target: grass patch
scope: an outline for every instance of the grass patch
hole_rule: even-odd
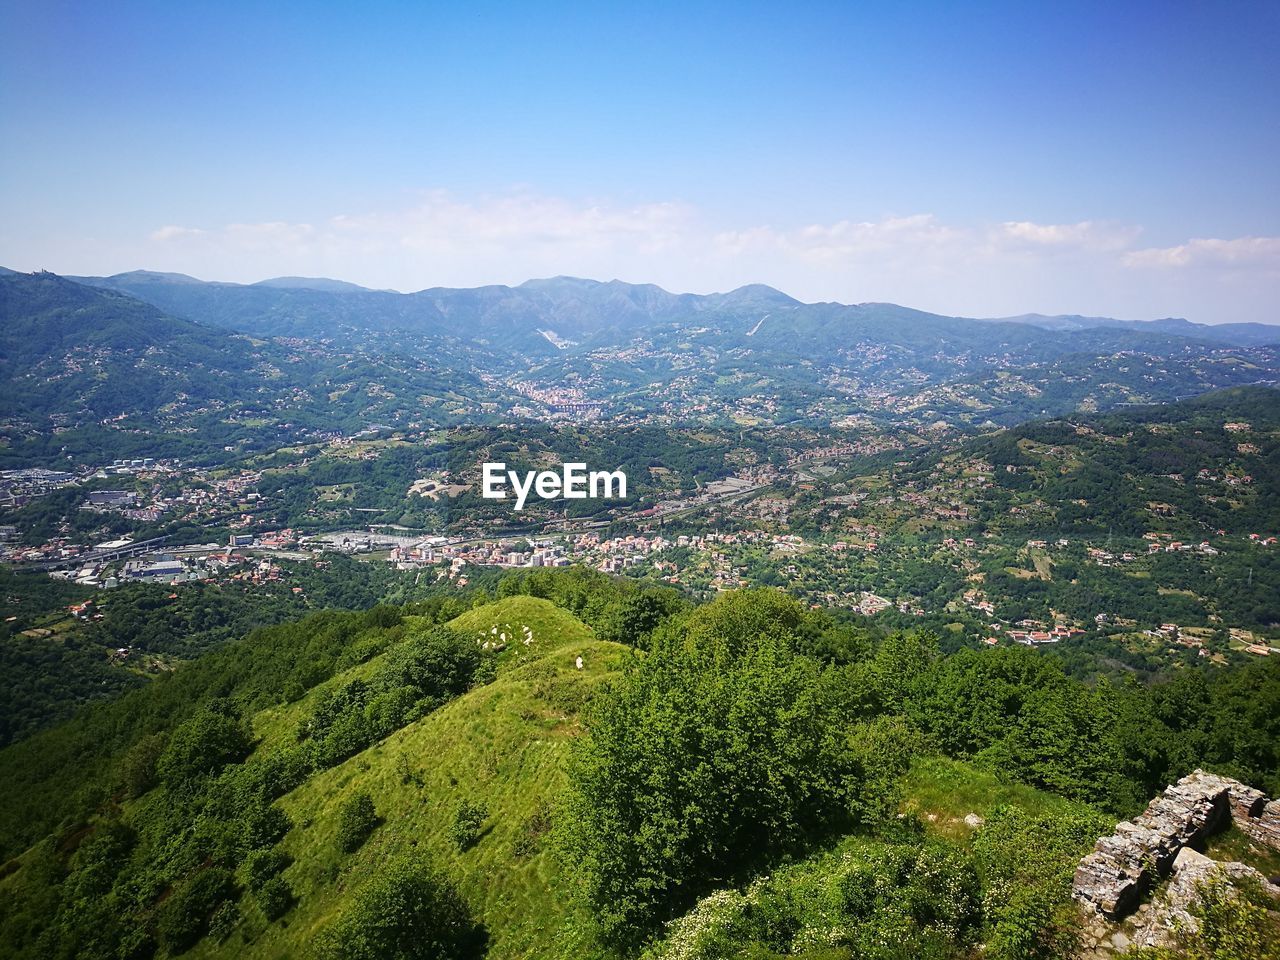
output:
[[[1206,855],[1218,861],[1237,861],[1253,867],[1268,877],[1280,876],[1280,852],[1254,841],[1232,824],[1228,829],[1208,838],[1205,851]]]
[[[970,835],[973,829],[965,823],[965,817],[973,813],[985,819],[994,808],[1003,805],[1015,806],[1032,815],[1059,814],[1090,810],[1086,805],[1022,784],[1003,782],[994,774],[969,763],[938,756],[917,758],[904,779],[901,812],[919,816],[930,831],[952,839],[961,839]]]

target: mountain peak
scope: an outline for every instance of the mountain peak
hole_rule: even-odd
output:
[[[262,280],[250,286],[284,289],[306,289],[327,292],[360,292],[369,290],[369,288],[345,281],[328,278],[315,278],[291,276],[284,276]]]
[[[204,282],[192,276],[180,273],[143,270],[135,270],[113,275],[105,279],[111,280],[135,282],[155,282],[200,284]]]
[[[542,290],[548,291],[561,290],[582,290],[593,289],[602,285],[600,281],[563,275],[549,278],[535,278],[527,280],[518,285],[517,289]]]
[[[801,302],[781,291],[765,284],[753,283],[738,287],[722,295],[724,303],[763,302],[775,303],[779,305],[797,305]]]

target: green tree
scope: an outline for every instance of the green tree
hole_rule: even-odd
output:
[[[258,890],[270,879],[284,870],[291,862],[290,858],[277,848],[254,850],[245,860],[243,870],[246,883],[251,890]]]
[[[337,841],[340,850],[349,854],[360,848],[377,825],[378,819],[372,797],[367,792],[358,792],[346,800],[339,809]]]
[[[283,877],[276,875],[265,881],[255,893],[255,899],[265,918],[269,921],[275,921],[285,914],[292,907],[294,900],[293,891]]]
[[[181,953],[196,943],[206,932],[211,918],[223,903],[234,900],[235,890],[233,878],[229,871],[214,867],[201,870],[176,889],[166,901],[159,914],[157,928],[170,952]]]
[[[464,799],[456,811],[450,832],[450,836],[459,849],[465,851],[478,841],[482,833],[484,823],[488,816],[488,811],[485,805]]]
[[[842,734],[837,702],[816,663],[792,653],[788,629],[806,620],[804,608],[779,593],[761,591],[725,596],[693,615],[686,631],[662,639],[649,654],[631,660],[622,678],[596,699],[589,718],[589,733],[574,751],[561,842],[568,863],[575,867],[578,889],[609,940],[627,943],[691,904],[699,893],[793,847],[849,814],[855,759]]]
[[[369,885],[358,892],[344,912],[319,936],[317,953],[325,960],[467,960],[483,956],[487,937],[483,929],[471,919],[467,906],[453,886],[440,874],[418,858],[400,857],[389,862]]]
[[[158,784],[157,766],[165,748],[165,738],[157,733],[141,738],[127,753],[121,763],[120,770],[121,786],[127,798],[137,798]]]
[[[601,637],[634,647],[642,647],[648,636],[675,608],[674,598],[652,592],[637,592],[609,604],[604,611],[599,633]]]
[[[252,740],[244,724],[237,716],[214,707],[202,711],[177,727],[157,763],[157,772],[161,781],[172,787],[188,786],[198,779],[215,773],[228,764],[242,760],[250,752]]]

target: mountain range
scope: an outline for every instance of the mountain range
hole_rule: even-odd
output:
[[[78,282],[130,294],[182,318],[268,336],[333,337],[344,332],[401,330],[433,335],[466,336],[500,342],[518,339],[543,351],[555,348],[537,333],[544,328],[567,340],[616,342],[654,328],[707,324],[763,339],[798,335],[812,337],[833,325],[843,331],[884,335],[906,323],[931,335],[946,331],[961,340],[990,341],[990,324],[1000,324],[1001,337],[1013,342],[1045,331],[1059,333],[1102,329],[1241,345],[1280,344],[1280,326],[1254,323],[1211,325],[1176,319],[1129,321],[1093,317],[1028,315],[988,320],[942,316],[887,303],[803,303],[769,286],[754,284],[716,295],[674,294],[654,285],[560,277],[527,281],[517,286],[492,285],[473,288],[431,288],[411,293],[377,291],[333,279],[278,278],[247,285],[204,281],[180,274],[137,271],[105,277],[72,277]]]
[[[1251,323],[1213,327],[1174,320],[1134,323],[1097,318],[1031,316],[1000,320],[951,317],[885,303],[803,303],[762,284],[713,295],[672,294],[654,285],[562,277],[471,289],[434,288],[411,294],[370,290],[328,279],[280,278],[250,285],[205,282],[183,275],[139,271],[102,279],[4,272],[0,276],[0,460],[17,465],[118,451],[115,456],[263,449],[336,431],[356,432],[375,424],[437,426],[521,419],[525,395],[568,386],[626,420],[694,418],[719,425],[800,424],[823,430],[849,416],[869,415],[886,423],[944,424],[967,429],[1132,403],[1164,402],[1221,388],[1274,383],[1280,378],[1280,328]]]

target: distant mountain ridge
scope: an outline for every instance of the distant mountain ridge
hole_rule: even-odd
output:
[[[676,416],[687,405],[708,419],[755,420],[763,409],[769,422],[828,424],[853,415],[981,428],[1072,411],[1176,400],[1219,388],[1280,381],[1280,348],[1185,336],[1183,325],[1084,323],[1068,330],[934,314],[889,303],[803,303],[759,284],[713,295],[673,294],[655,285],[561,277],[470,289],[435,288],[411,294],[348,288],[309,278],[279,278],[264,285],[207,283],[182,275],[137,272],[110,278],[67,279],[48,273],[0,275],[0,399],[14,418],[0,430],[0,459],[23,462],[78,449],[66,427],[84,428],[83,452],[126,438],[140,448],[157,429],[193,452],[267,445],[380,423],[454,424],[517,414],[512,383],[577,384],[615,416]],[[141,418],[142,424],[117,426],[121,415]]]
[[[1077,315],[1045,315],[1032,313],[1012,317],[992,318],[991,322],[1004,323],[1023,323],[1049,330],[1072,331],[1107,327],[1166,334],[1204,340],[1248,346],[1280,343],[1280,325],[1252,323],[1202,324],[1179,318],[1165,318],[1148,321],[1121,320],[1107,317],[1088,317]]]
[[[759,342],[810,343],[819,356],[832,346],[830,339],[855,331],[875,336],[901,333],[913,344],[930,330],[976,345],[989,340],[994,323],[1002,328],[1000,336],[1016,343],[1037,335],[1012,328],[1061,334],[1091,331],[1123,331],[1143,337],[1180,338],[1244,346],[1280,343],[1280,326],[1252,323],[1214,326],[1175,319],[1128,321],[1099,317],[1026,315],[987,319],[949,317],[888,303],[804,303],[764,284],[751,284],[721,294],[672,293],[656,285],[594,280],[563,276],[529,280],[516,286],[492,285],[470,288],[433,287],[409,293],[371,289],[329,278],[278,277],[249,284],[201,281],[185,275],[135,271],[107,277],[72,277],[75,281],[136,296],[174,315],[263,336],[329,337],[392,332],[453,336],[542,354],[556,350],[539,331],[549,330],[561,338],[583,344],[621,342],[651,330],[712,324],[726,334],[752,332]],[[912,332],[899,329],[904,321],[920,327]]]
[[[616,365],[619,353],[638,345],[651,357],[694,349],[756,365],[810,364],[859,370],[886,384],[902,378],[981,378],[992,369],[1032,370],[1047,364],[1085,364],[1135,351],[1150,356],[1221,365],[1223,350],[1235,351],[1236,374],[1196,382],[1204,389],[1250,382],[1243,370],[1257,370],[1253,380],[1270,381],[1280,343],[1280,328],[1259,324],[1203,325],[1175,319],[1145,322],[1092,317],[1027,315],[996,320],[946,316],[889,303],[804,303],[759,283],[720,294],[673,294],[655,285],[561,277],[529,280],[515,287],[432,288],[408,294],[371,290],[323,278],[276,278],[249,285],[205,282],[185,275],[136,271],[105,278],[68,278],[84,287],[103,289],[140,300],[175,318],[261,338],[288,337],[331,342],[359,349],[417,348],[406,337],[435,342],[432,353],[449,344],[483,351],[502,363],[561,363],[560,376],[586,376],[601,360]]]

